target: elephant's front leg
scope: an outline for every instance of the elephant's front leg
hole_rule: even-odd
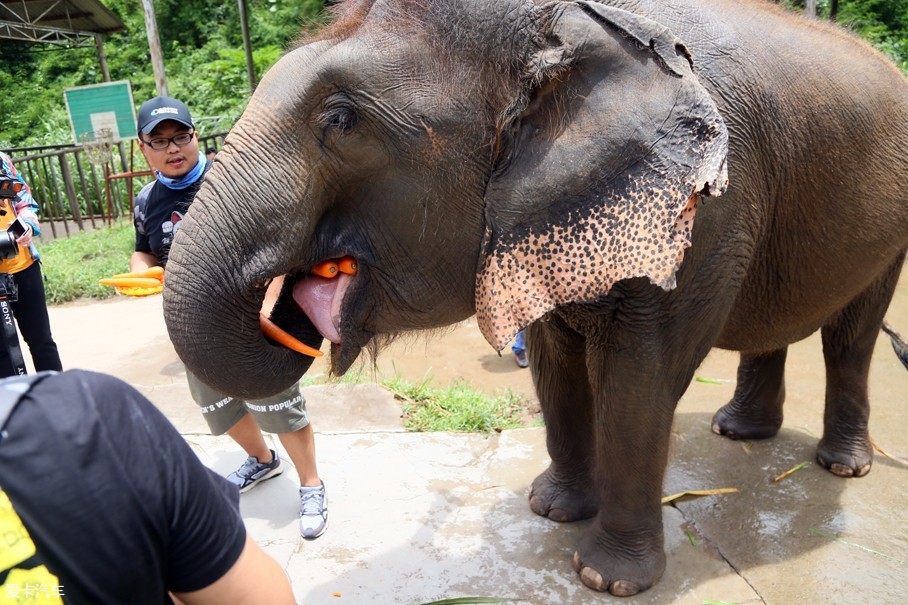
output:
[[[683,381],[678,376],[678,368],[670,368],[661,360],[673,358],[661,350],[658,339],[623,337],[599,349],[589,348],[587,362],[594,399],[595,448],[599,510],[597,520],[582,537],[572,562],[586,587],[620,596],[629,596],[653,586],[663,574],[665,562],[661,501],[663,478],[666,466],[673,415]]]
[[[592,405],[592,399],[586,365],[586,340],[556,318],[529,326],[526,331],[528,356],[536,390],[545,419],[547,444],[551,462],[550,467],[533,481],[529,499],[531,510],[537,514],[562,523],[593,517],[597,513],[598,497],[594,484],[595,470]]]

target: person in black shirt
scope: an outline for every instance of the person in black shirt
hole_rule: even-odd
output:
[[[0,536],[0,594],[25,598],[38,595],[41,602],[101,605],[183,603],[189,605],[290,604],[295,602],[287,577],[277,564],[247,536],[238,508],[238,490],[203,465],[175,429],[146,398],[118,378],[74,369],[63,373],[49,372],[0,380]]]

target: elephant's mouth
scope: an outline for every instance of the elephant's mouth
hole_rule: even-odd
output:
[[[295,282],[292,288],[293,299],[315,328],[324,338],[335,344],[342,344],[342,338],[340,334],[340,313],[342,301],[347,290],[353,279],[352,275],[341,273],[335,277],[329,278],[313,275],[309,275]]]
[[[342,345],[341,327],[341,310],[344,298],[353,280],[356,270],[355,260],[345,256],[346,263],[341,265],[342,270],[337,270],[337,261],[322,261],[307,271],[285,276],[282,293],[271,314],[272,324],[267,319],[262,319],[262,329],[267,338],[277,344],[306,355],[315,356],[321,354],[311,347],[316,333],[336,345]]]

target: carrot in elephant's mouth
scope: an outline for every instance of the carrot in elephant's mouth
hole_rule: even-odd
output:
[[[278,326],[263,314],[260,314],[260,323],[262,331],[265,336],[286,347],[302,354],[314,357],[322,356],[322,352],[304,344]],[[343,256],[345,257],[325,260],[316,264],[310,269],[310,273],[319,277],[331,279],[336,277],[340,274],[355,275],[357,271],[356,259],[351,256]]]
[[[339,272],[351,275],[355,275],[357,272],[357,264],[355,258],[348,256],[346,256],[338,260],[337,264]]]
[[[312,274],[326,278],[332,278],[336,276],[338,272],[338,267],[336,263],[332,261],[324,261],[312,267],[311,272]]]
[[[262,331],[265,336],[290,349],[299,353],[313,357],[319,357],[323,355],[322,352],[303,343],[279,327],[264,315],[260,315],[260,324]]]
[[[357,271],[357,264],[355,259],[349,255],[338,259],[325,260],[313,266],[311,270],[312,274],[327,278],[332,278],[337,276],[338,272],[350,275],[355,275]]]

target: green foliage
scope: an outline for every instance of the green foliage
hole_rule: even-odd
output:
[[[129,259],[134,248],[135,233],[132,221],[122,221],[110,227],[58,239],[43,245],[38,239],[38,246],[42,259],[42,267],[46,278],[45,289],[48,304],[58,304],[86,297],[101,299],[117,295],[114,289],[97,283],[100,279],[129,271]]]
[[[229,129],[245,108],[250,92],[237,2],[210,2],[206,0],[154,0],[154,8],[163,55],[169,94],[187,102],[196,117],[218,117],[217,124],[202,120],[199,128],[211,132]],[[0,84],[4,93],[0,98],[0,148],[73,143],[63,95],[65,88],[101,83],[103,78],[94,47],[63,50],[55,47],[4,41],[0,46]],[[275,63],[304,25],[318,22],[324,4],[322,0],[248,0],[250,37],[256,74],[259,78]],[[134,0],[103,0],[105,5],[125,23],[126,31],[104,37],[104,48],[111,80],[130,80],[136,105],[157,94],[149,52],[142,3]]]
[[[403,406],[405,428],[413,432],[434,431],[448,431],[489,432],[522,427],[521,416],[526,407],[526,401],[509,389],[502,395],[490,397],[463,381],[455,380],[446,390],[433,387],[428,380],[415,385],[397,376],[381,383],[406,402]]]

